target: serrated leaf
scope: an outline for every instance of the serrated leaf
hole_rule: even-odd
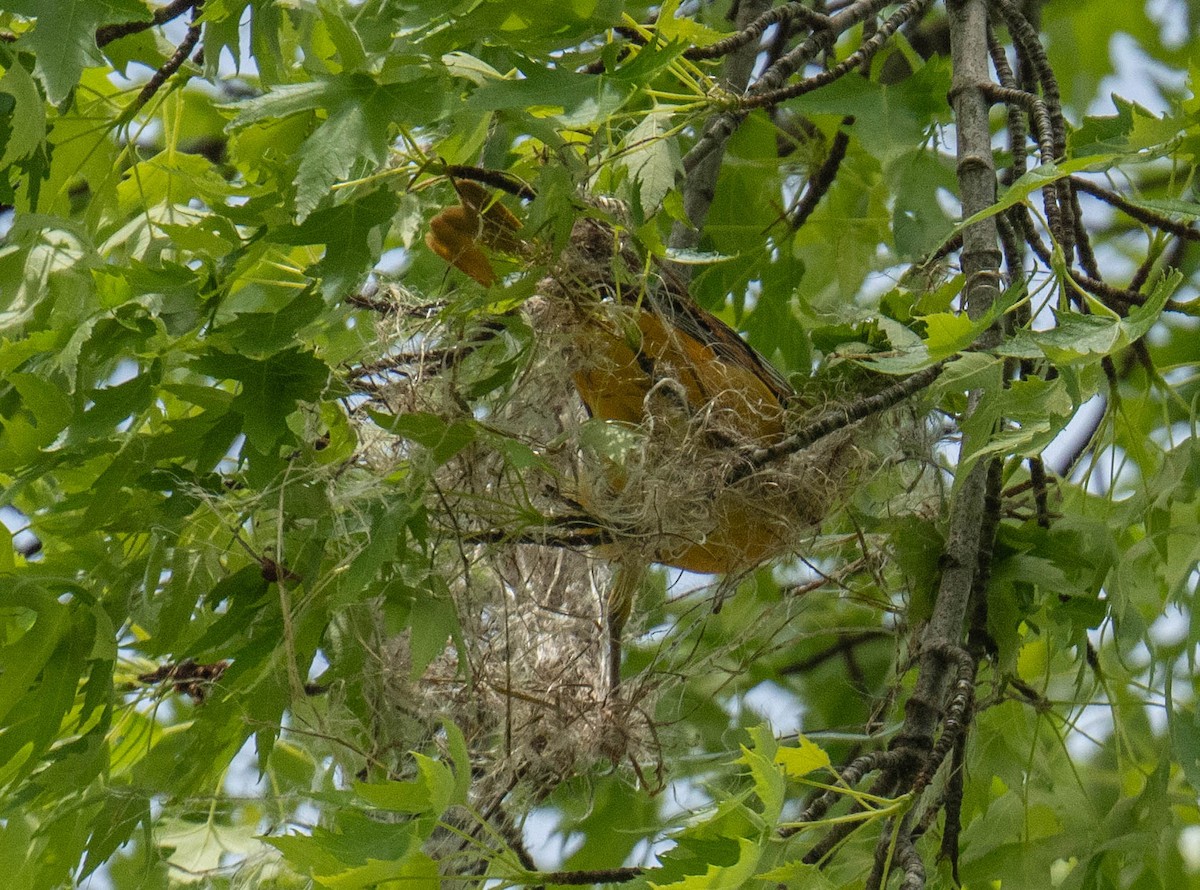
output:
[[[1033,334],[1033,339],[1051,361],[1057,363],[1068,363],[1107,355],[1124,345],[1121,329],[1118,322],[1113,319],[1075,313],[1060,312],[1057,317],[1057,323],[1054,328]]]
[[[721,40],[725,35],[706,26],[689,16],[676,16],[680,0],[667,0],[661,5],[656,21],[655,30],[660,37],[669,42],[679,42],[687,46],[706,46]]]
[[[769,870],[758,875],[757,879],[784,887],[794,887],[806,890],[833,890],[837,886],[830,878],[821,866],[797,860]]]
[[[397,106],[407,89],[421,89],[419,85],[380,87],[366,75],[355,75],[349,83],[340,86],[330,97],[328,116],[307,139],[301,149],[296,178],[296,218],[301,224],[330,192],[332,185],[346,178],[359,165],[378,166],[386,159],[390,123],[399,116]]]
[[[980,221],[996,215],[1004,210],[1022,203],[1034,192],[1052,184],[1075,173],[1091,169],[1096,170],[1106,169],[1121,158],[1118,154],[1107,154],[1098,156],[1057,163],[1046,163],[1026,172],[1001,195],[994,204],[963,221],[954,230],[960,232]]]
[[[967,352],[948,363],[934,385],[937,391],[954,392],[963,392],[984,387],[994,381],[996,371],[1000,368],[1001,359],[988,354]]]
[[[325,106],[331,98],[337,94],[337,83],[329,78],[300,83],[278,86],[263,94],[226,107],[237,110],[237,114],[228,129],[237,130],[261,121],[278,119]]]
[[[269,452],[288,432],[286,420],[301,401],[317,401],[329,379],[330,369],[310,352],[293,347],[262,359],[258,359],[214,348],[193,363],[195,370],[221,380],[237,380],[241,385],[229,408],[242,416],[242,427],[248,438],[260,452]]]
[[[775,763],[781,766],[792,777],[799,778],[817,770],[832,769],[832,764],[827,753],[812,741],[800,734],[796,747],[782,746],[777,749],[774,759]]]
[[[643,215],[648,217],[657,211],[667,193],[674,187],[677,176],[682,173],[682,165],[675,140],[668,135],[671,129],[670,113],[661,111],[652,111],[644,116],[625,139],[626,150],[621,159],[622,165],[628,170],[631,180],[636,184]]]
[[[420,753],[413,753],[420,778],[409,782],[394,781],[385,783],[356,783],[354,787],[355,793],[372,806],[391,811],[415,814],[424,813],[441,814],[451,802],[455,781],[453,772],[444,764]]]
[[[475,437],[475,427],[466,421],[456,421],[449,424],[436,415],[425,412],[415,412],[398,415],[389,415],[373,410],[369,414],[379,426],[389,432],[415,442],[428,450],[436,463],[444,463],[473,441]]]
[[[469,80],[478,87],[490,80],[500,80],[504,79],[503,75],[489,64],[468,53],[461,51],[456,51],[442,55],[441,60],[451,75]]]
[[[46,115],[44,103],[33,80],[20,63],[10,65],[0,81],[0,93],[5,93],[13,97],[13,104],[7,115],[10,134],[0,159],[0,169],[8,167],[11,163],[32,153],[46,138]]]
[[[19,39],[19,43],[33,50],[37,58],[37,69],[51,103],[59,104],[78,83],[85,65],[99,61],[94,32],[100,24],[130,21],[149,21],[152,16],[151,10],[139,0],[7,0],[5,6],[9,11],[38,19],[36,25]]]
[[[329,0],[320,0],[318,7],[322,20],[337,51],[344,70],[354,70],[362,67],[366,60],[366,53],[360,38],[342,12],[343,7]]]
[[[1176,139],[1180,136],[1179,122],[1168,115],[1158,116],[1137,103],[1112,93],[1111,100],[1117,111],[1117,115],[1086,117],[1079,128],[1069,134],[1069,156],[1082,158],[1090,156],[1144,152]]]
[[[926,344],[931,356],[936,359],[951,355],[971,345],[977,335],[976,326],[965,313],[937,313],[931,315],[919,316],[926,326]]]
[[[749,733],[754,746],[752,749],[742,745],[742,754],[738,761],[748,767],[754,784],[755,792],[763,803],[763,817],[767,824],[774,824],[779,818],[785,800],[786,788],[782,771],[776,766],[777,744],[768,726],[758,726],[750,728]]]
[[[566,127],[581,127],[607,120],[634,95],[633,85],[605,76],[595,76],[537,66],[526,73],[527,77],[517,80],[489,81],[474,91],[467,100],[467,107],[476,112],[499,111],[517,111],[541,117],[555,116],[559,125]]]
[[[323,260],[311,271],[326,278],[322,289],[337,293],[367,272],[377,259],[383,247],[384,229],[389,225],[398,199],[390,188],[380,188],[352,201],[316,210],[298,225],[270,229],[269,238],[281,244],[304,245],[322,244],[326,247]]]
[[[399,873],[400,865],[415,847],[415,823],[387,823],[374,820],[364,814],[344,809],[338,816],[337,832],[317,826],[310,836],[294,836],[262,839],[278,850],[303,873],[311,875],[324,886],[359,887],[387,879],[388,875],[381,875],[373,867],[371,876],[355,870],[390,863],[392,874]],[[345,881],[334,885],[333,880]],[[369,878],[365,884],[359,880]]]
[[[92,823],[97,827],[88,844],[88,854],[79,873],[80,880],[86,878],[112,856],[120,846],[133,836],[133,831],[141,824],[150,825],[150,799],[145,795],[131,788],[116,787],[110,790],[102,808]]]
[[[69,610],[46,592],[27,586],[11,586],[0,594],[0,677],[4,678],[0,686],[0,721],[4,720],[12,709],[24,696],[49,659],[69,628]]]
[[[647,885],[663,890],[743,890],[755,875],[762,853],[761,847],[752,840],[745,838],[738,838],[739,857],[736,863],[730,866],[722,866],[710,865],[705,873],[700,875],[692,875],[669,884],[659,884],[649,879]]]

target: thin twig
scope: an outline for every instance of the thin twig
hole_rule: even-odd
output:
[[[880,26],[877,31],[864,41],[855,52],[827,70],[792,85],[771,90],[758,91],[742,100],[741,107],[747,109],[767,107],[807,94],[832,83],[869,61],[884,45],[899,28],[909,20],[923,13],[933,0],[908,0]]]
[[[821,199],[833,184],[838,170],[845,157],[849,142],[849,135],[845,128],[853,124],[855,119],[851,116],[845,117],[830,146],[829,152],[823,163],[811,176],[802,195],[787,213],[787,221],[793,230],[801,228],[815,210]]]
[[[907,755],[896,751],[876,751],[857,758],[840,771],[836,787],[824,792],[812,801],[796,820],[796,824],[781,829],[778,833],[779,837],[786,839],[804,830],[806,826],[821,819],[834,804],[848,797],[844,790],[855,787],[867,774],[878,771],[888,772],[898,766]]]
[[[123,117],[127,119],[132,118],[157,92],[170,77],[179,70],[199,41],[202,30],[198,20],[203,7],[203,0],[192,0],[192,21],[183,39],[172,56],[158,68],[129,107],[124,110]]]
[[[751,95],[779,88],[790,77],[834,44],[838,35],[876,13],[888,4],[888,0],[856,0],[829,18],[828,28],[815,31],[798,46],[775,61],[749,91]],[[702,136],[683,158],[684,173],[689,173],[726,140],[737,129],[750,111],[741,101],[712,120]]]
[[[1200,241],[1200,229],[1176,221],[1165,215],[1132,203],[1117,192],[1110,190],[1079,176],[1071,176],[1071,181],[1075,188],[1120,210],[1132,218],[1151,227],[1156,228],[1189,241]]]
[[[808,672],[831,659],[845,655],[860,645],[878,640],[890,638],[894,635],[884,630],[866,630],[841,636],[836,643],[831,646],[803,659],[781,668],[779,672],[782,675],[803,674]]]
[[[538,880],[548,884],[579,886],[593,884],[610,884],[625,883],[646,874],[645,868],[635,866],[612,869],[575,871],[542,872],[537,874]]]
[[[776,444],[752,449],[745,454],[745,459],[728,474],[725,484],[732,484],[748,476],[755,470],[779,458],[801,450],[828,436],[857,422],[892,407],[933,383],[945,368],[944,360],[922,370],[878,393],[832,409],[806,425],[804,429],[787,437]]]
[[[463,532],[460,539],[467,544],[529,544],[570,549],[584,547],[588,548],[612,542],[613,534],[588,517],[547,517],[543,525],[519,530],[499,528]]]
[[[829,18],[794,0],[781,6],[768,10],[755,18],[736,32],[708,46],[690,48],[683,53],[684,58],[695,61],[719,58],[758,40],[771,25],[778,24],[782,27],[787,27],[798,21],[814,30],[829,28]]]
[[[675,249],[688,249],[698,246],[714,198],[723,157],[726,137],[717,137],[712,150],[702,162],[689,170],[682,184],[681,194],[686,220],[678,220],[673,224],[669,240],[670,246]],[[724,64],[721,82],[722,87],[731,93],[740,94],[745,91],[751,77],[758,52],[758,45],[756,40],[748,40],[729,55]],[[761,19],[760,10],[768,12],[769,0],[743,0],[737,7],[737,23],[743,26],[742,34],[754,31],[753,23]],[[681,264],[670,264],[671,270],[686,283],[691,278],[692,267]],[[706,137],[715,122],[710,121],[705,130]]]
[[[203,0],[172,0],[174,1],[156,10],[150,19],[141,21],[132,21],[101,26],[95,32],[95,44],[101,48],[117,39],[135,34],[166,23],[182,15],[191,8],[202,5]]]

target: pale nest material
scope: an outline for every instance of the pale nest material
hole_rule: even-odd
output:
[[[572,379],[606,359],[580,348],[579,327],[584,318],[607,312],[617,326],[633,308],[597,295],[612,292],[614,279],[636,280],[641,263],[622,246],[604,252],[596,239],[573,235],[571,245],[516,315],[494,322],[413,319],[380,332],[395,355],[366,388],[371,400],[392,414],[427,412],[451,425],[466,418],[478,423],[474,437],[451,458],[435,468],[428,451],[365,422],[360,432],[366,462],[382,472],[403,462],[425,467],[429,475],[425,498],[435,531],[435,573],[447,579],[463,633],[415,682],[409,679],[407,645],[397,641],[385,655],[392,696],[428,714],[446,714],[466,732],[472,750],[496,789],[518,784],[536,798],[588,763],[656,764],[658,740],[648,715],[650,682],[610,695],[603,615],[612,559],[648,562],[707,536],[732,515],[771,516],[772,555],[796,552],[835,505],[866,458],[846,430],[731,482],[751,443],[729,417],[738,393],[721,393],[698,411],[689,407],[678,377],[685,369],[655,368],[660,378],[644,399],[644,421],[638,426],[588,419]],[[465,395],[507,361],[518,368],[511,381],[470,399]],[[587,535],[576,525],[547,527],[541,517],[576,517],[585,512],[591,529]],[[593,237],[600,223],[585,221]],[[530,544],[543,538],[560,546]]]

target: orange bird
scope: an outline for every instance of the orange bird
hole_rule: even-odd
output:
[[[575,224],[569,249],[579,254],[561,265],[570,290],[590,290],[598,303],[610,300],[633,308],[632,318],[614,321],[611,315],[591,311],[575,336],[575,345],[588,359],[572,377],[584,404],[593,417],[635,424],[645,421],[646,396],[667,377],[676,379],[685,393],[688,412],[712,411],[732,439],[726,445],[768,445],[784,438],[786,407],[795,393],[788,381],[734,331],[691,299],[684,285],[664,267],[647,276],[634,274],[641,264],[629,248],[622,247],[610,226],[583,218]],[[698,573],[726,573],[748,569],[785,550],[794,536],[795,519],[765,508],[751,497],[723,497],[718,493],[711,509],[711,527],[702,540],[663,545],[654,555],[655,561]],[[454,182],[461,204],[444,210],[433,219],[425,241],[435,253],[486,287],[497,279],[484,247],[507,253],[521,253],[520,221],[477,183],[462,180]],[[624,294],[617,279],[621,265],[630,273]]]

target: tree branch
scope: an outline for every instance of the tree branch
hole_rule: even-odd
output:
[[[118,39],[135,34],[166,23],[182,15],[190,9],[202,5],[203,0],[172,0],[174,1],[156,10],[151,19],[143,21],[134,21],[105,25],[98,28],[95,34],[96,45],[101,48]]]
[[[1200,241],[1200,230],[1192,226],[1177,222],[1164,214],[1160,214],[1132,203],[1117,192],[1107,189],[1079,176],[1071,176],[1071,181],[1076,190],[1083,192],[1122,211],[1130,217],[1146,225],[1166,232],[1189,241]]]
[[[759,2],[751,3],[743,2],[738,4],[738,31],[731,35],[708,46],[691,48],[683,53],[684,58],[695,61],[719,58],[758,40],[771,25],[777,24],[787,28],[795,19],[816,30],[829,27],[829,17],[813,10],[794,0],[782,6],[767,10],[750,20],[754,9],[762,9],[766,4]]]
[[[204,0],[191,0],[192,21],[183,39],[172,56],[157,69],[130,106],[123,111],[122,116],[127,120],[132,118],[155,94],[175,72],[179,70],[199,41],[201,34],[201,27],[198,20],[202,10]]]
[[[842,405],[823,414],[799,431],[772,445],[753,449],[745,455],[745,460],[731,471],[726,479],[726,484],[732,484],[747,477],[756,469],[776,459],[801,450],[829,435],[895,405],[933,383],[945,368],[943,360],[873,395]]]
[[[828,18],[827,27],[816,30],[796,48],[782,56],[771,66],[748,92],[748,97],[777,89],[791,76],[833,45],[837,36],[887,6],[889,0],[857,0]],[[744,100],[713,118],[701,137],[683,159],[684,172],[689,174],[709,154],[722,145],[748,115],[749,109]],[[926,4],[930,0],[918,0]]]
[[[979,460],[959,482],[951,502],[948,538],[943,554],[943,570],[933,611],[922,639],[918,681],[907,706],[902,735],[907,744],[920,748],[930,746],[943,712],[945,696],[955,663],[947,654],[962,645],[965,620],[979,560],[987,490],[988,462]],[[947,0],[953,70],[952,99],[956,120],[958,168],[963,214],[966,218],[986,209],[995,202],[996,179],[992,156],[989,103],[982,84],[988,83],[987,0]],[[1000,253],[995,219],[989,217],[963,231],[962,265],[965,276],[965,309],[972,318],[979,318],[993,304],[998,292]],[[960,456],[964,457],[977,449],[976,434],[965,433]],[[968,396],[968,414],[977,407],[983,394],[976,390]]]
[[[830,146],[829,153],[818,169],[812,173],[803,193],[786,213],[787,222],[794,231],[802,227],[817,207],[821,199],[832,185],[846,153],[849,143],[849,135],[845,128],[851,126],[854,122],[853,116],[847,116],[843,120]]]
[[[793,85],[770,90],[758,90],[742,102],[742,107],[748,109],[770,106],[812,92],[837,80],[869,61],[902,25],[911,19],[918,17],[931,5],[932,0],[908,0],[869,37],[865,39],[856,51],[833,67]]]

